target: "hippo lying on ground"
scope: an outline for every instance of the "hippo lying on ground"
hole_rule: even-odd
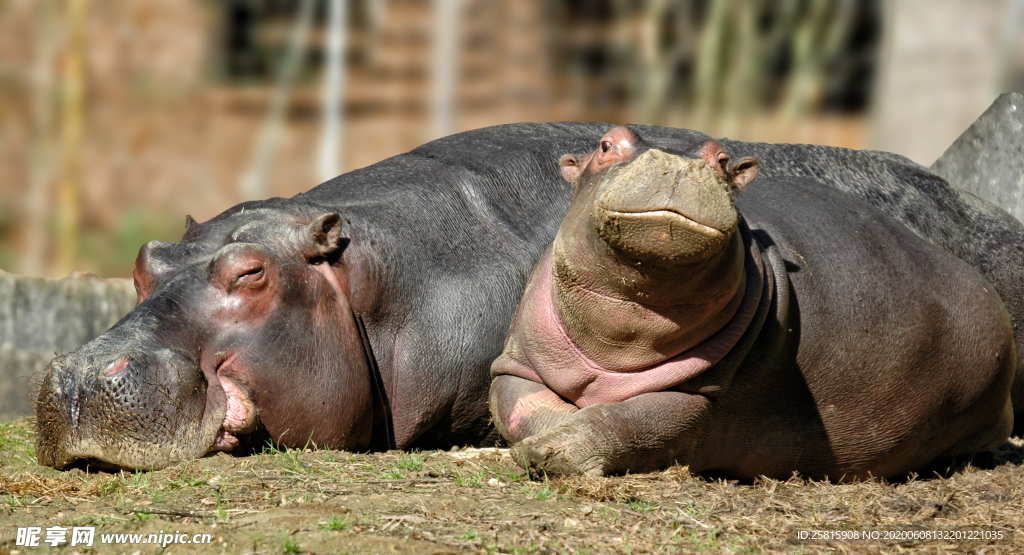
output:
[[[38,456],[41,463],[61,468],[79,462],[138,468],[157,468],[211,452],[270,439],[281,445],[354,449],[435,447],[495,440],[487,408],[490,363],[499,355],[529,272],[552,238],[569,204],[571,190],[551,153],[587,151],[610,126],[603,124],[513,124],[454,135],[334,179],[294,198],[243,203],[204,223],[191,223],[180,243],[149,243],[141,249],[134,271],[140,301],[136,309],[106,333],[77,351],[55,358],[42,381],[37,404]],[[763,161],[762,176],[808,176],[854,194],[982,270],[1010,306],[1016,322],[1024,322],[1024,270],[1021,266],[1024,227],[994,207],[965,201],[941,179],[895,155],[804,145],[774,145],[726,142],[725,147],[738,155],[755,155]],[[675,151],[708,137],[689,130],[640,127],[639,132],[657,147]]]
[[[739,217],[732,196],[757,174],[757,160],[746,157],[733,164],[720,143],[702,138],[669,151],[649,147],[633,131],[620,126],[608,132],[590,155],[562,157],[562,173],[574,186],[573,202],[549,250],[542,256],[525,291],[503,354],[494,362],[490,401],[496,427],[513,446],[513,458],[534,473],[596,474],[648,471],[679,461],[695,471],[712,471],[738,477],[805,475],[843,479],[903,474],[940,457],[968,454],[1005,442],[1014,424],[1010,393],[1018,363],[1011,319],[995,290],[975,269],[859,201],[805,177],[762,180],[741,200]]]

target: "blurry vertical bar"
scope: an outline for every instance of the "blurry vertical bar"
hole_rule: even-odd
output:
[[[341,171],[343,163],[343,138],[344,96],[346,64],[345,55],[347,28],[347,16],[348,2],[344,0],[329,0],[329,16],[326,55],[326,65],[322,93],[323,131],[321,139],[318,165],[320,181],[326,181],[338,175]]]
[[[670,84],[673,60],[667,51],[670,47],[664,42],[661,28],[665,24],[670,6],[667,0],[652,0],[646,4],[639,23],[639,79],[640,97],[638,114],[641,123],[655,124],[662,123],[664,117],[666,97]]]
[[[247,169],[239,181],[238,190],[243,200],[262,199],[268,196],[269,192],[268,182],[269,174],[273,167],[273,159],[280,139],[293,85],[303,64],[308,40],[309,31],[313,21],[315,2],[311,0],[302,0],[290,33],[288,50],[280,63],[276,78],[276,83],[263,126],[252,150]]]
[[[1024,0],[1010,0],[1005,8],[1005,15],[1001,24],[1001,30],[998,50],[999,64],[999,92],[1024,91],[1024,35],[1021,31],[1024,27]]]
[[[458,61],[458,49],[460,33],[459,18],[460,0],[433,0],[432,61],[431,129],[429,134],[431,139],[448,135],[454,131],[455,109],[455,101]]]
[[[52,137],[54,117],[54,57],[57,45],[55,25],[56,0],[38,0],[34,16],[32,86],[32,130],[30,162],[29,189],[26,196],[25,213],[25,234],[24,248],[19,263],[19,272],[34,275],[44,273],[49,230],[52,220],[46,205],[51,196],[51,185],[53,174],[53,144]]]
[[[81,170],[81,151],[83,116],[85,26],[88,6],[87,0],[67,0],[66,26],[69,32],[63,59],[61,105],[62,172],[57,191],[57,208],[56,271],[61,274],[66,274],[74,268],[79,235]]]

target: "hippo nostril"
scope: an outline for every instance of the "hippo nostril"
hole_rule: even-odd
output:
[[[109,365],[102,372],[104,376],[108,377],[112,377],[118,374],[124,370],[127,366],[129,361],[123,358],[113,362]]]

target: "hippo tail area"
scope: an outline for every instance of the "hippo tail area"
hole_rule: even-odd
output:
[[[1024,94],[1016,91],[1000,95],[984,113],[954,141],[932,165],[930,169],[960,191],[967,193],[1002,209],[1024,224]],[[1014,321],[1019,364],[1012,392],[1015,415],[1014,435],[1024,436],[1024,328],[1024,322]]]

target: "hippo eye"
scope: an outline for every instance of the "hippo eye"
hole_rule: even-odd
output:
[[[600,148],[602,152],[607,152],[611,149],[612,145],[611,141],[606,140],[602,140],[600,143]]]
[[[727,171],[727,165],[730,159],[728,155],[724,153],[719,153],[718,158],[718,162],[720,167],[723,171]]]
[[[234,281],[235,285],[249,285],[257,283],[264,277],[264,270],[263,266],[255,266],[238,274]]]

